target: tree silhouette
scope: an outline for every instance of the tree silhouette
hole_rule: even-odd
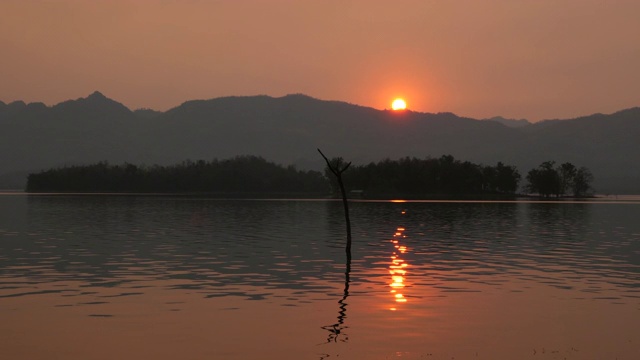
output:
[[[577,171],[576,167],[572,164],[568,162],[561,164],[559,168],[557,169],[559,177],[560,184],[559,185],[559,195],[563,196],[569,192],[573,187]]]
[[[326,162],[328,168],[330,172],[334,174],[337,180],[339,186],[343,201],[347,235],[347,242],[345,251],[346,251],[348,264],[351,260],[351,230],[349,213],[348,202],[346,192],[342,178],[342,174],[351,166],[351,162],[347,163],[341,158],[334,158],[330,161],[322,152],[320,149],[317,149]]]
[[[589,170],[585,167],[576,168],[573,164],[567,162],[556,167],[554,161],[546,161],[528,172],[526,190],[531,193],[537,193],[544,197],[549,197],[553,195],[557,197],[563,196],[570,192],[576,197],[580,197],[588,195],[592,189],[591,184],[593,180],[593,176]]]
[[[552,195],[558,196],[560,192],[560,178],[558,173],[554,167],[555,163],[554,161],[546,161],[534,169],[530,170],[527,176],[528,185],[527,186],[528,191],[532,193],[537,193],[544,197],[549,197]]]
[[[580,167],[576,172],[573,181],[573,192],[574,196],[579,197],[590,195],[593,190],[591,184],[593,181],[594,177],[590,171],[590,170],[585,167]]]

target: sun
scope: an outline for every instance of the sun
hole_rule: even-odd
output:
[[[399,110],[405,110],[406,108],[406,101],[400,98],[395,98],[397,99],[394,99],[391,106],[393,111],[394,109],[395,111]]]

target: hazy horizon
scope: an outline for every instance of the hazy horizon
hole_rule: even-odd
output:
[[[532,1],[505,2],[500,0],[443,2],[410,0],[401,2],[379,1],[322,2],[260,1],[193,1],[183,2],[118,0],[107,2],[84,2],[64,0],[54,2],[9,0],[0,3],[0,43],[4,55],[0,75],[3,80],[0,99],[7,103],[17,100],[53,104],[86,96],[96,90],[132,109],[145,108],[164,111],[188,100],[235,96],[266,95],[276,97],[299,92],[322,100],[337,100],[378,109],[389,108],[393,97],[405,97],[409,109],[420,112],[451,112],[461,116],[481,119],[497,116],[534,121],[557,118],[570,118],[597,113],[609,113],[636,106],[640,87],[639,1]]]

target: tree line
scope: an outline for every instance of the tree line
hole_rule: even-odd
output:
[[[486,166],[464,161],[456,160],[452,155],[444,155],[439,158],[431,158],[421,159],[413,157],[407,157],[396,160],[385,159],[376,163],[372,162],[365,165],[353,166],[343,174],[344,182],[350,192],[363,191],[367,196],[384,197],[401,197],[405,196],[420,197],[428,197],[435,195],[516,194],[521,176],[516,168],[499,162],[494,166]],[[325,169],[325,175],[330,181],[332,189],[336,191],[337,183]]]
[[[292,195],[323,196],[340,193],[339,185],[327,166],[324,172],[299,170],[292,166],[282,166],[256,156],[240,156],[229,159],[205,161],[186,161],[172,166],[139,166],[132,164],[113,165],[106,162],[80,166],[67,166],[29,174],[26,190],[30,192],[129,192],[152,193],[205,193],[235,195]],[[499,162],[494,167],[458,160],[449,154],[437,158],[423,158],[407,157],[396,160],[387,159],[362,165],[352,165],[343,175],[344,185],[351,196],[360,195],[370,198],[426,198],[445,195],[462,197],[480,195],[517,196],[522,178],[516,167]],[[579,197],[590,195],[593,176],[587,168],[565,163],[558,165],[553,161],[547,161],[528,172],[522,191],[546,197],[571,195]],[[343,160],[335,157],[331,162]]]
[[[197,193],[246,194],[275,193],[283,194],[308,193],[325,194],[328,188],[327,181],[320,171],[301,171],[292,166],[282,166],[256,156],[239,156],[231,159],[206,161],[192,161],[188,160],[176,165],[166,166],[155,165],[151,166],[137,166],[133,164],[113,165],[106,162],[81,166],[66,166],[28,175],[26,190],[30,192],[131,192],[154,193]]]

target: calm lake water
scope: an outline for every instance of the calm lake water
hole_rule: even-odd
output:
[[[347,265],[342,204],[334,201],[235,200],[158,196],[35,196],[0,194],[0,354],[7,359],[424,359],[541,359],[640,359],[640,201],[546,202],[352,202],[351,207],[353,234],[352,262]]]

